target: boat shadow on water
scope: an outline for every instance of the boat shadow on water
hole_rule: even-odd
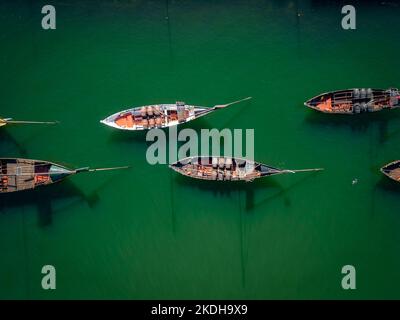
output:
[[[153,141],[146,141],[148,130],[134,131],[130,132],[119,130],[115,130],[110,134],[109,141],[110,145],[130,146],[134,147],[131,151],[138,155],[138,147],[143,151],[141,151],[145,156],[147,148],[154,143],[158,141],[157,138]],[[208,124],[206,120],[202,118],[198,118],[192,122],[183,124],[176,127],[177,131],[177,136],[182,129],[189,128],[194,130],[198,133],[199,137],[201,129],[208,128]],[[165,133],[166,146],[166,153],[169,154],[170,141],[169,140],[169,128],[161,128],[160,130]],[[187,142],[187,141],[175,141],[178,151],[181,146]]]
[[[91,208],[95,206],[99,199],[96,191],[88,195],[83,192],[69,180],[66,180],[51,186],[38,188],[33,190],[4,194],[0,194],[0,213],[5,214],[16,209],[28,208],[26,209],[36,208],[38,215],[38,225],[41,227],[51,226],[54,214],[66,211],[79,204],[85,203]]]
[[[400,123],[400,110],[386,110],[375,113],[367,113],[356,115],[333,115],[316,112],[311,111],[304,119],[306,124],[325,129],[331,129],[338,130],[336,129],[350,130],[356,133],[363,133],[373,126],[377,126],[379,133],[379,142],[383,143],[389,140],[394,136],[400,134],[400,129],[389,131],[389,124],[397,124],[396,128]]]
[[[215,197],[224,197],[233,199],[236,195],[244,193],[245,197],[245,200],[243,208],[247,213],[252,213],[252,211],[272,201],[283,197],[284,204],[287,208],[291,206],[291,201],[288,194],[297,187],[314,177],[319,172],[311,172],[292,183],[288,186],[284,187],[277,181],[277,177],[272,177],[261,179],[257,179],[252,182],[237,181],[233,182],[210,181],[204,180],[194,179],[180,175],[176,176],[175,180],[177,184],[185,188],[190,188],[199,190],[203,192],[212,192]],[[264,195],[260,196],[260,200],[256,201],[256,193],[259,194],[264,193]]]
[[[139,131],[131,131],[133,132],[118,130],[119,129],[112,131],[109,138],[110,143],[115,143],[142,144],[146,144],[146,138],[147,130]],[[150,143],[152,142],[147,142]]]
[[[383,176],[377,183],[376,187],[385,192],[390,193],[396,196],[399,196],[400,194],[400,183]]]
[[[12,149],[16,149],[16,152],[22,156],[22,157],[26,157],[27,155],[27,151],[25,147],[20,143],[4,128],[3,127],[0,131],[0,149],[2,153],[6,151],[11,148]]]

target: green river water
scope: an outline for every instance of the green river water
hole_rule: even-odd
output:
[[[400,86],[399,7],[397,3],[357,2],[357,30],[341,29],[341,5],[332,1],[120,1],[51,1],[57,11],[57,30],[42,30],[41,25],[43,1],[1,1],[0,6],[0,70],[1,116],[24,120],[60,120],[57,126],[11,126],[0,130],[0,157],[23,157],[53,161],[75,167],[132,165],[131,170],[76,175],[59,184],[29,192],[0,196],[0,298],[37,299],[314,299],[400,298],[400,186],[379,174],[381,166],[400,157],[400,110],[346,117],[319,114],[303,106],[304,100],[326,91],[356,87],[386,88]],[[181,100],[191,104],[209,106],[230,102],[249,95],[254,99],[187,124],[185,128],[255,129],[255,159],[273,166],[294,169],[324,167],[324,172],[277,176],[251,183],[209,183],[179,176],[165,165],[149,165],[145,157],[148,146],[143,133],[117,131],[100,124],[99,120],[126,107]],[[57,270],[57,290],[41,289],[42,266],[52,264]],[[357,290],[343,290],[341,269],[349,263],[357,270]]]

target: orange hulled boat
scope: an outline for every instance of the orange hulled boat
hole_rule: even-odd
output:
[[[386,90],[381,89],[361,88],[362,89],[354,88],[356,89],[341,90],[324,93],[317,96],[305,102],[305,106],[324,113],[339,114],[358,114],[366,112],[376,112],[385,109],[392,109],[400,107],[400,94],[398,89],[394,88],[390,88]]]

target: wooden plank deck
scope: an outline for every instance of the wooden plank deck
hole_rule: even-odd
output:
[[[392,170],[390,175],[391,175],[392,178],[398,181],[400,181],[400,168],[394,170]]]
[[[29,189],[33,188],[35,186],[34,173],[34,169],[35,169],[33,161],[18,161],[17,166],[18,170],[20,175],[18,175],[16,181],[18,190],[22,190]]]

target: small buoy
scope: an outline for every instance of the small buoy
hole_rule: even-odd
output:
[[[358,183],[358,179],[356,177],[354,180],[353,178],[352,185],[354,185]]]

